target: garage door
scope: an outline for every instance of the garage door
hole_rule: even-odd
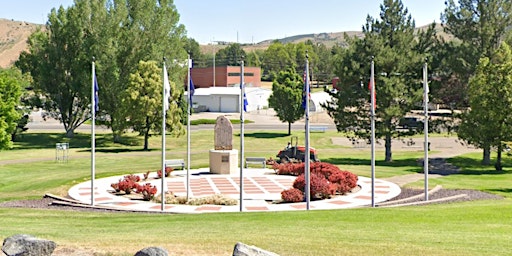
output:
[[[238,102],[238,97],[234,96],[224,96],[220,97],[220,111],[223,112],[228,113],[235,112],[239,112],[238,109],[239,109]]]

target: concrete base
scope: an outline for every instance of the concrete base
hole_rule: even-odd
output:
[[[210,173],[221,174],[235,175],[239,174],[238,161],[238,150],[232,149],[234,150],[209,150],[209,159]]]

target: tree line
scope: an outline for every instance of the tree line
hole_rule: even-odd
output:
[[[96,57],[98,83],[100,87],[100,115],[104,117],[104,124],[111,128],[116,142],[127,129],[133,129],[147,135],[149,130],[158,131],[157,124],[150,126],[141,117],[158,116],[160,109],[143,106],[134,108],[134,99],[156,93],[158,89],[147,91],[161,81],[144,72],[161,72],[162,57],[167,57],[170,79],[173,89],[174,108],[169,116],[170,132],[181,134],[180,122],[187,118],[183,110],[186,106],[181,98],[186,68],[181,64],[188,51],[196,66],[210,66],[215,58],[215,65],[237,65],[243,56],[246,65],[262,67],[262,80],[273,81],[273,93],[269,104],[279,112],[288,113],[287,117],[279,116],[283,122],[293,123],[301,118],[300,107],[291,107],[300,104],[306,50],[309,56],[311,80],[327,83],[334,77],[339,77],[337,90],[329,92],[333,98],[325,107],[335,121],[338,131],[349,131],[354,137],[369,138],[369,93],[368,88],[370,60],[374,58],[376,74],[375,81],[377,92],[376,137],[385,141],[385,161],[392,161],[392,139],[409,135],[418,131],[396,129],[401,119],[422,102],[422,67],[426,60],[429,68],[430,101],[462,112],[458,117],[461,121],[454,126],[444,126],[455,131],[462,140],[483,149],[483,162],[489,164],[491,150],[498,149],[497,169],[501,169],[500,159],[504,141],[511,141],[509,92],[512,82],[508,69],[510,64],[511,20],[512,2],[505,0],[450,0],[445,2],[445,9],[441,16],[442,29],[451,39],[441,37],[435,23],[421,31],[417,30],[413,18],[400,0],[382,0],[379,17],[367,16],[366,23],[362,25],[363,37],[345,36],[346,44],[329,47],[309,41],[294,44],[275,41],[266,49],[245,52],[241,44],[231,44],[213,54],[201,52],[199,44],[193,39],[186,37],[185,26],[179,24],[179,15],[172,0],[76,0],[74,6],[51,10],[45,29],[33,33],[29,39],[29,50],[21,55],[16,64],[32,85],[31,99],[25,101],[43,109],[62,122],[68,135],[72,136],[75,129],[90,118],[91,57]],[[21,114],[12,115],[0,129],[11,135]],[[159,98],[147,101],[157,104]],[[11,94],[19,99],[21,93]],[[10,108],[5,113],[16,113]],[[433,130],[440,126],[432,125]],[[2,118],[9,115],[2,113]]]

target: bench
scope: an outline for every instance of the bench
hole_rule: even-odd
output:
[[[172,168],[180,167],[181,169],[185,169],[185,163],[183,159],[169,159],[171,160],[166,160],[164,161],[165,167],[174,167]]]
[[[311,132],[325,132],[327,129],[327,127],[325,126],[310,126],[309,129]]]
[[[254,164],[262,164],[262,167],[265,168],[266,168],[266,159],[263,157],[246,157],[245,160],[245,167],[246,169],[249,163]]]

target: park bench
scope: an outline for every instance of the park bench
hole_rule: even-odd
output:
[[[309,129],[311,132],[325,132],[327,129],[327,127],[325,126],[310,126]]]
[[[178,167],[182,169],[185,169],[185,163],[183,159],[169,159],[171,160],[166,160],[164,161],[165,167],[171,167],[176,168]]]
[[[248,164],[262,164],[262,168],[266,168],[266,161],[265,157],[246,157],[245,160],[245,168],[247,168]]]

